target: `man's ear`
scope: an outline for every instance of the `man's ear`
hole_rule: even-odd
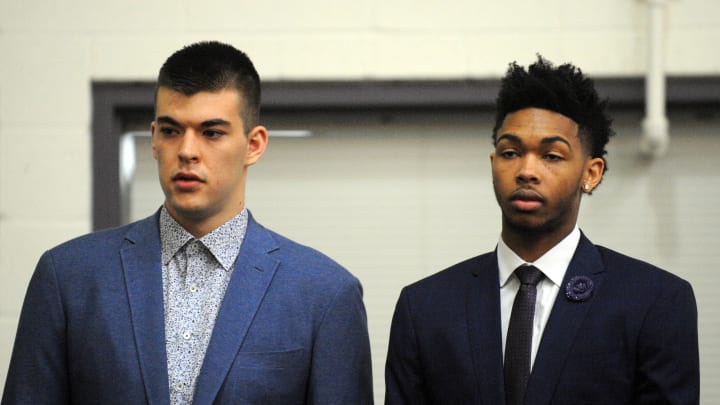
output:
[[[592,158],[587,161],[585,168],[585,173],[583,177],[583,183],[581,186],[585,192],[589,194],[595,189],[602,179],[605,166],[605,161],[601,158]]]
[[[247,135],[247,140],[248,144],[245,165],[248,166],[254,165],[262,156],[266,149],[268,141],[268,134],[267,129],[263,126],[253,127]]]
[[[151,121],[151,136],[152,156],[156,161],[158,157],[158,153],[156,149],[155,140],[156,140],[155,131],[156,128],[155,121]]]

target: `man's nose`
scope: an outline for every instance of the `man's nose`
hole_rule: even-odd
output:
[[[182,161],[187,162],[191,162],[198,161],[200,156],[200,152],[199,135],[192,130],[188,130],[182,137],[179,147],[178,152],[178,156]]]
[[[520,183],[537,183],[539,179],[538,174],[538,166],[540,162],[538,158],[529,154],[524,156],[520,160],[520,166],[518,170],[517,177],[517,181]]]

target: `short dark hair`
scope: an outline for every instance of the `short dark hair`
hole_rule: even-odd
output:
[[[581,142],[593,159],[599,157],[605,161],[605,146],[614,132],[611,128],[612,121],[605,111],[609,100],[599,98],[592,80],[585,76],[579,68],[569,63],[556,67],[538,54],[538,60],[528,67],[527,71],[516,63],[511,63],[507,72],[501,82],[501,86],[496,101],[496,117],[493,132],[493,144],[497,139],[497,132],[508,114],[526,108],[537,108],[549,110],[563,115],[573,120],[579,127],[579,135]]]
[[[259,76],[248,56],[243,52],[230,45],[214,41],[208,41],[191,44],[173,53],[165,62],[159,72],[155,96],[159,87],[165,87],[185,95],[190,96],[202,91],[214,92],[226,89],[233,89],[237,90],[241,98],[242,119],[246,132],[259,124],[260,101],[261,93]]]

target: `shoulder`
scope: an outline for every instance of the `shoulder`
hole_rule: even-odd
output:
[[[129,246],[128,235],[138,233],[138,229],[148,228],[152,229],[152,217],[148,219],[116,228],[99,231],[80,236],[60,244],[44,252],[37,263],[28,292],[35,291],[43,291],[47,288],[53,288],[58,290],[62,296],[79,301],[84,294],[94,294],[102,290],[112,290],[123,283],[121,252],[125,246]]]
[[[477,278],[480,276],[480,282],[484,282],[487,280],[497,279],[497,262],[495,252],[490,252],[467,259],[410,284],[403,288],[401,294],[411,299],[413,297],[430,303],[437,300],[444,300],[457,298],[462,296],[461,292],[465,290],[471,282],[478,282]]]
[[[360,282],[349,270],[327,255],[312,247],[302,244],[265,227],[253,221],[253,226],[257,228],[253,233],[256,237],[269,240],[268,246],[272,246],[268,251],[269,256],[278,262],[278,276],[298,285],[304,285],[312,288],[329,289],[348,288],[355,287],[359,288]]]
[[[615,251],[602,246],[596,246],[598,252],[601,256],[605,272],[604,282],[601,288],[602,292],[599,296],[605,297],[607,305],[623,305],[627,311],[642,313],[652,308],[665,305],[669,302],[681,302],[688,308],[695,307],[695,301],[693,289],[689,282],[666,270],[645,261]]]
[[[600,245],[595,245],[603,261],[604,267],[613,277],[618,279],[627,284],[639,287],[654,288],[665,286],[674,286],[678,287],[689,286],[688,282],[667,270],[661,268],[643,260],[635,258]]]
[[[157,224],[157,217],[154,215],[142,220],[114,228],[97,231],[76,237],[51,248],[44,253],[43,258],[47,259],[51,258],[55,261],[70,261],[75,262],[85,260],[100,261],[104,258],[117,257],[119,250],[123,248],[133,236],[141,239],[154,237],[159,240]]]

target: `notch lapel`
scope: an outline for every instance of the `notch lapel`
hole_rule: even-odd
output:
[[[499,279],[496,252],[481,257],[472,270],[472,278],[469,283],[466,309],[473,364],[475,370],[476,382],[482,402],[486,404],[504,404],[503,366],[501,333]]]
[[[149,404],[169,404],[169,388],[166,357],[161,250],[157,214],[138,223],[129,230],[126,236],[126,246],[120,249],[120,254],[133,324],[132,328],[135,339],[141,371]]]
[[[270,253],[278,248],[272,236],[249,215],[247,231],[242,245],[216,321],[196,386],[196,391],[193,403],[197,405],[212,404],[220,389],[231,367],[274,276],[280,262],[270,257]]]
[[[526,396],[529,404],[549,404],[576,335],[593,303],[592,297],[586,301],[574,302],[567,299],[565,295],[565,288],[569,280],[575,276],[582,275],[590,277],[594,284],[594,295],[600,289],[605,277],[605,269],[601,256],[595,247],[583,234],[564,278],[545,329],[528,384]]]

